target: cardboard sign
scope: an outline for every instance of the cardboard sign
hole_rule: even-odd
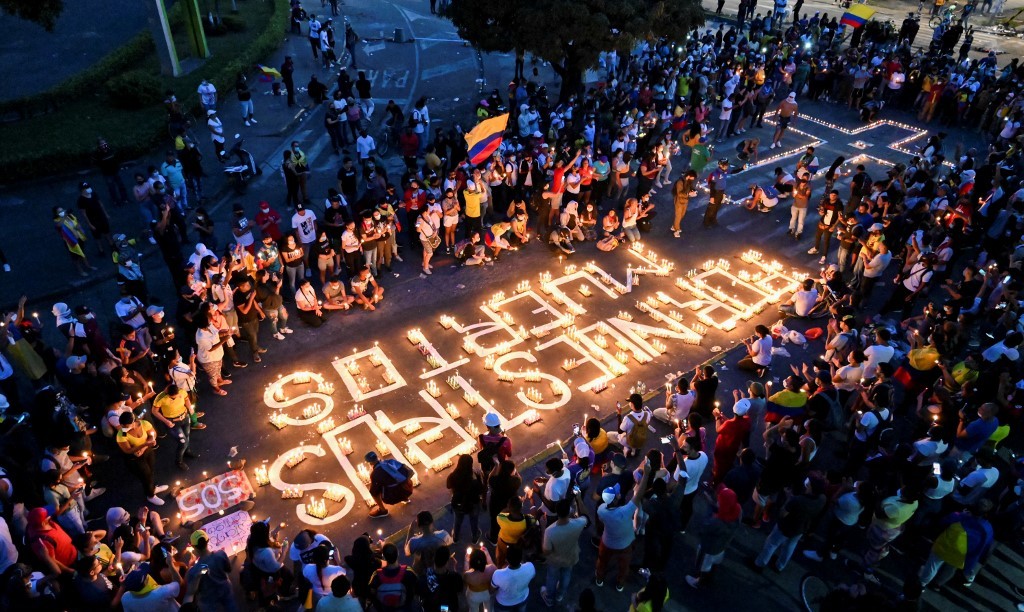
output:
[[[228,509],[252,497],[253,490],[245,472],[232,470],[186,488],[182,488],[176,497],[176,501],[184,522],[195,522],[217,513]]]
[[[250,532],[252,521],[248,513],[244,511],[239,511],[215,520],[201,527],[208,534],[210,551],[224,550],[230,557],[245,550],[246,542]]]

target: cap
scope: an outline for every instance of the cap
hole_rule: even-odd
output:
[[[573,444],[574,452],[577,457],[590,457],[590,447],[586,441],[581,437],[577,437]]]
[[[500,427],[500,416],[493,412],[488,412],[485,416],[484,421],[485,425],[489,427]]]
[[[542,138],[542,134],[540,131],[536,131],[533,133],[533,137],[536,138]]]
[[[143,563],[136,569],[127,574],[124,579],[123,584],[126,591],[133,592],[139,591],[146,585],[149,567],[149,563]]]
[[[733,411],[736,416],[742,416],[746,415],[749,411],[751,406],[749,399],[743,398],[736,402],[733,408]]]
[[[606,504],[610,504],[620,494],[621,488],[619,484],[615,484],[615,485],[607,488],[602,491],[602,501]]]
[[[880,223],[874,223],[874,224],[870,226],[869,231],[874,232],[880,232],[884,231],[884,226]]]
[[[80,365],[84,365],[88,359],[84,356],[79,356],[73,355],[66,358],[65,362],[68,369],[70,370],[74,369]]]
[[[295,208],[298,211],[304,210],[305,208],[304,204],[300,202],[301,203],[296,203]]]
[[[190,538],[190,542],[192,546],[198,546],[200,540],[209,541],[209,537],[206,531],[200,529],[192,532]]]
[[[213,109],[209,110],[208,109],[207,116],[212,116],[216,114],[216,110],[211,110]]]
[[[160,313],[164,313],[164,308],[156,305],[152,305],[146,308],[146,316],[152,317]]]
[[[265,210],[270,208],[270,204],[266,201],[262,201],[260,202],[259,203],[259,208]]]

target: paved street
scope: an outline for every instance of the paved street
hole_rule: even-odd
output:
[[[640,381],[652,390],[662,387],[666,376],[688,370],[730,348],[757,323],[776,320],[772,307],[726,334],[711,327],[699,347],[685,341],[673,319],[642,313],[634,304],[665,293],[682,305],[690,298],[673,282],[707,260],[725,259],[737,270],[750,268],[738,256],[751,248],[802,272],[816,273],[819,258],[807,254],[817,216],[811,211],[802,240],[788,238],[789,201],[765,215],[732,204],[723,206],[716,229],[700,228],[707,196],[694,199],[677,240],[667,229],[672,210],[670,188],[655,195],[658,217],[643,244],[675,265],[671,274],[642,276],[630,294],[618,294],[613,283],[626,283],[626,267],[651,265],[623,248],[607,255],[585,244],[571,262],[561,260],[539,243],[479,269],[456,269],[452,257],[437,256],[432,277],[420,277],[418,256],[403,250],[405,261],[380,280],[387,294],[378,312],[346,312],[315,332],[294,321],[295,333],[284,341],[262,340],[271,349],[262,363],[236,373],[228,398],[202,397],[208,430],[193,434],[193,446],[202,456],[186,474],[174,470],[171,439],[161,445],[158,472],[164,482],[191,485],[223,471],[233,448],[249,461],[246,471],[254,486],[254,467],[267,467],[274,484],[258,489],[253,516],[287,522],[289,534],[299,529],[302,505],[335,485],[344,488],[343,502],[329,502],[327,520],[305,516],[305,524],[318,525],[346,552],[352,535],[379,529],[400,538],[416,510],[441,508],[448,500],[443,480],[450,471],[434,474],[420,461],[420,485],[412,504],[385,521],[369,522],[355,464],[379,440],[390,450],[407,454],[410,442],[432,459],[458,450],[459,433],[470,421],[482,429],[483,406],[490,404],[508,421],[522,420],[529,405],[519,394],[536,388],[542,422],[511,427],[517,461],[546,454],[586,414],[609,417],[616,401]],[[408,109],[420,96],[428,96],[436,128],[466,121],[480,90],[503,89],[512,73],[512,56],[489,55],[482,58],[458,40],[450,24],[430,15],[426,0],[348,0],[342,9],[366,43],[357,50],[358,65],[371,81],[378,114],[390,98]],[[88,171],[0,190],[0,241],[15,270],[0,277],[0,306],[11,305],[24,292],[45,322],[48,341],[58,340],[48,311],[55,300],[91,305],[107,323],[117,294],[108,260],[87,252],[103,264],[93,278],[79,280],[49,227],[49,206],[74,203],[78,181],[90,179],[104,199],[107,193],[98,174]],[[242,135],[264,171],[242,198],[227,192],[207,137],[199,135],[206,156],[208,206],[218,224],[221,246],[227,241],[231,204],[241,202],[252,217],[259,200],[267,199],[285,214],[280,153],[295,139],[308,154],[313,172],[310,190],[317,210],[340,164],[323,129],[323,109],[310,109],[307,96],[299,94],[300,106],[290,108],[262,82],[254,87],[257,127],[241,126],[233,91],[220,93],[226,133]],[[730,177],[729,197],[739,200],[753,183],[768,184],[777,165],[791,171],[806,146],[814,143],[822,168],[840,155],[850,161],[860,154],[872,177],[883,177],[887,163],[905,161],[907,155],[889,146],[916,134],[915,128],[884,123],[866,131],[854,112],[827,104],[800,101],[802,118],[793,123],[781,150],[762,150],[762,158],[781,156]],[[712,587],[695,592],[682,581],[695,558],[695,535],[674,535],[670,610],[749,608],[755,599],[762,610],[795,610],[799,579],[813,567],[798,556],[785,572],[759,575],[746,568],[746,560],[758,552],[765,534],[743,527]],[[1003,547],[973,587],[926,594],[926,609],[1005,610],[1016,604],[1013,585],[1021,583],[1022,551]],[[567,343],[562,321],[571,300],[587,308],[574,325],[594,343],[599,335],[610,343],[608,367],[623,352],[630,371],[599,394],[578,389],[603,371],[595,362],[567,371],[559,366],[580,352]],[[311,74],[332,85],[338,72],[315,65],[305,36],[289,36],[268,65],[278,67],[286,54],[296,58],[296,84],[304,87]],[[152,289],[173,310],[174,292],[160,256],[153,252],[143,261]],[[648,350],[643,338],[616,316],[622,310],[635,320],[679,335],[664,339],[665,351]],[[919,551],[908,550],[883,564],[885,586],[897,590],[905,572],[915,570]],[[136,481],[129,480],[89,505],[98,518],[109,505],[140,496]],[[335,386],[333,395],[316,394],[313,387],[277,380],[300,370],[316,373]],[[604,610],[626,610],[628,592],[641,586],[635,573],[624,595],[607,586],[598,592]],[[140,235],[141,220],[136,210],[110,208],[115,230]],[[560,288],[569,299],[560,304],[541,288],[543,271],[574,278]],[[569,601],[589,582],[595,550],[586,545]],[[409,329],[419,328],[445,363],[430,362],[407,338]],[[734,371],[735,353],[725,359],[722,389],[745,387],[746,377]],[[983,145],[977,133],[952,130],[947,144]],[[277,409],[304,423],[277,430],[268,420]],[[750,304],[760,296],[740,283],[722,290]],[[101,477],[112,484],[125,476],[116,460],[102,467]],[[900,20],[910,3],[888,3],[878,13]],[[661,312],[681,309],[687,329],[694,330],[695,315],[675,304],[662,302]],[[803,349],[787,346],[795,361],[820,352],[820,343]],[[530,340],[517,341],[520,325],[527,330],[551,325],[548,335],[528,334]],[[727,139],[713,156],[734,159],[735,139]],[[285,465],[289,452],[305,446],[305,460],[292,468]],[[597,272],[581,278],[590,260],[615,280],[608,285]],[[406,384],[394,386],[381,372],[390,363]],[[767,144],[774,128],[769,120],[762,129],[747,130]],[[519,370],[534,367],[551,376],[528,382]],[[301,499],[281,500],[279,489],[300,486]],[[300,412],[311,403],[321,403],[325,412],[304,419]],[[523,280],[531,281],[531,296],[511,301]],[[830,3],[806,2],[803,11],[838,10]],[[1015,48],[1004,40],[979,34],[977,42]],[[464,337],[480,333],[474,354],[463,349]],[[385,160],[390,172],[401,173],[402,161],[393,154]],[[397,27],[416,42],[388,43]],[[123,176],[158,160],[157,156],[131,163]],[[462,331],[438,325],[442,314],[452,315]],[[826,564],[825,573],[838,579],[847,575],[835,564]],[[882,118],[914,124],[909,115],[884,113]],[[514,382],[497,380],[503,358]],[[555,91],[551,69],[540,67],[541,78]],[[501,291],[510,304],[483,305]],[[336,424],[322,435],[315,429],[329,417]],[[470,389],[480,391],[474,406],[462,397]],[[497,369],[485,368],[486,353],[495,353]],[[524,481],[541,474],[538,467],[523,469]],[[308,10],[322,14],[319,1],[305,1]],[[815,201],[824,187],[820,177],[813,182]],[[848,195],[849,175],[834,187]],[[541,609],[538,585],[529,609]],[[440,441],[427,440],[435,427],[445,435]],[[449,387],[447,377],[459,375],[459,390]],[[344,437],[352,443],[352,462],[344,451]],[[698,501],[698,521],[707,515],[706,505]],[[396,426],[390,436],[380,428],[387,421]],[[368,415],[347,418],[357,405]],[[359,371],[347,367],[356,352]],[[586,298],[579,290],[584,283],[594,295]],[[372,396],[375,386],[395,389]],[[450,403],[460,412],[457,418],[445,409]],[[28,246],[26,236],[37,238],[37,248]],[[512,343],[506,356],[500,343]],[[771,373],[776,382],[785,367]],[[173,503],[163,513],[174,517]]]

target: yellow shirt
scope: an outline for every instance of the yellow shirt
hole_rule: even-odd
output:
[[[600,454],[608,448],[609,444],[607,433],[602,428],[594,439],[587,438],[587,441],[593,450],[595,454]]]
[[[481,214],[480,205],[481,197],[479,193],[467,189],[463,191],[466,206],[465,211],[466,216],[472,218],[478,218]]]
[[[928,346],[911,350],[908,354],[908,361],[911,366],[918,371],[928,371],[936,367],[936,360],[939,359],[939,354],[935,347]]]
[[[957,385],[962,386],[968,382],[972,382],[978,379],[979,371],[969,368],[963,361],[954,366],[950,373]]]
[[[778,406],[790,408],[797,408],[805,406],[807,402],[807,395],[802,392],[795,392],[787,390],[783,390],[776,393],[767,399]]]
[[[179,390],[176,396],[172,397],[165,392],[161,392],[153,401],[153,408],[166,418],[173,421],[183,416],[187,411],[187,393]]]
[[[499,538],[507,544],[516,544],[526,531],[527,527],[527,521],[525,517],[520,521],[511,520],[507,513],[501,513],[496,518],[499,528]]]
[[[136,435],[119,430],[116,435],[116,442],[123,452],[130,453],[132,448],[140,446],[149,438],[151,434],[155,434],[155,430],[152,424],[145,420],[141,420],[141,431]]]

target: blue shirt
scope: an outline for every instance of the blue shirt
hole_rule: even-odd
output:
[[[966,426],[965,433],[968,435],[964,438],[957,438],[955,442],[955,447],[963,452],[974,453],[978,451],[991,436],[999,426],[998,418],[993,418],[987,422],[980,418],[973,421]]]
[[[636,508],[631,502],[622,506],[610,507],[606,504],[599,507],[598,516],[604,525],[604,530],[602,536],[602,542],[606,548],[614,550],[622,550],[631,545],[635,539],[633,519]]]

